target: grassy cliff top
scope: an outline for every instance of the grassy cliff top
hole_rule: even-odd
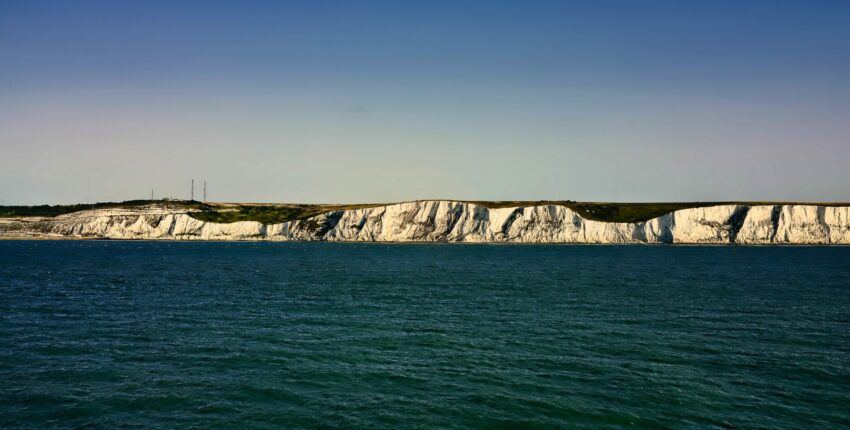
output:
[[[274,204],[252,203],[204,203],[196,201],[156,200],[132,200],[121,202],[108,202],[89,204],[25,206],[0,206],[0,217],[50,217],[84,210],[139,207],[153,204],[180,209],[193,209],[192,216],[197,219],[205,221],[227,223],[241,221],[256,221],[269,224],[308,218],[325,212],[373,207],[393,203],[347,204]],[[796,204],[827,206],[850,206],[850,203],[774,202],[689,202],[643,203],[583,202],[566,201],[469,201],[489,208],[522,207],[541,205],[561,205],[571,209],[587,219],[610,222],[636,222],[645,221],[678,210],[692,208],[732,204],[755,205]]]
[[[120,202],[101,202],[89,204],[51,205],[17,206],[0,206],[0,217],[51,217],[80,211],[89,210],[117,208],[131,208],[144,206],[154,204],[167,207],[182,208],[194,208],[203,205],[202,203],[189,201],[155,200],[129,200]]]

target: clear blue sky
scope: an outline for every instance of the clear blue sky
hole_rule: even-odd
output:
[[[432,198],[617,201],[772,199],[850,201],[850,1],[707,1],[465,2],[99,1],[0,1],[0,204],[68,203],[146,198],[154,187],[157,196],[188,197],[189,179],[207,180],[213,201],[370,202]]]

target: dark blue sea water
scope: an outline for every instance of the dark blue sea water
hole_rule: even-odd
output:
[[[400,428],[755,429],[834,429],[850,427],[850,248],[792,247],[530,246],[115,242],[101,241],[0,241],[0,428],[333,428],[396,429]]]

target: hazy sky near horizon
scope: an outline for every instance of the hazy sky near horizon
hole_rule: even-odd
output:
[[[775,200],[850,201],[850,1],[586,1],[444,1],[294,2],[272,1],[52,1],[22,2],[0,0],[0,205],[110,201],[155,197],[188,198],[190,180],[207,181],[211,201],[317,202],[369,202],[437,198],[504,200],[569,199],[587,201]]]

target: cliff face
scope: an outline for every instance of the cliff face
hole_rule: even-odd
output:
[[[49,218],[0,219],[0,237],[77,237],[123,239],[219,240],[322,240],[326,241],[447,242],[576,243],[777,244],[850,244],[850,207],[829,207],[802,205],[726,205],[679,210],[645,222],[633,223],[617,223],[588,220],[564,206],[552,205],[491,209],[477,204],[451,201],[418,201],[361,209],[330,212],[303,220],[265,225],[258,222],[246,221],[226,224],[201,221],[192,217],[187,210],[170,209],[154,206],[132,209],[112,209],[85,211]]]

